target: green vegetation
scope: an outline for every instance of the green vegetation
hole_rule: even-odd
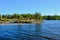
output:
[[[56,15],[51,16],[49,15],[45,16],[43,16],[43,19],[48,20],[60,20],[60,16]]]
[[[19,23],[22,22],[22,23],[24,22],[28,23],[26,22],[38,23],[42,22],[42,20],[60,20],[60,16],[56,15],[50,16],[52,15],[42,16],[40,13],[36,12],[33,14],[29,13],[25,14],[18,14],[16,13],[12,15],[1,15],[0,13],[0,24],[1,22],[4,23],[2,22],[6,23],[7,21],[7,23],[11,21],[14,22],[12,21],[17,22]]]
[[[38,19],[38,20],[42,19],[42,17],[40,13],[36,12],[35,14],[28,14],[30,13],[26,14],[16,14],[16,13],[12,15],[2,15],[2,19],[22,19],[26,20],[31,19]],[[1,16],[0,14],[0,18],[1,20]]]
[[[29,13],[25,14],[18,14],[16,13],[12,15],[0,15],[0,23],[2,21],[6,23],[6,22],[10,22],[11,20],[19,23],[19,22],[31,22],[35,23],[38,22],[39,23],[43,18],[41,14],[37,12],[33,14]],[[23,20],[24,21],[22,21],[22,20]]]
[[[36,12],[33,14],[29,13],[25,14],[18,14],[16,13],[12,15],[1,15],[0,13],[0,20],[2,20],[13,19],[26,20],[32,20],[30,19],[39,20],[60,20],[60,16],[56,15],[50,16],[52,15],[42,16],[40,13]]]

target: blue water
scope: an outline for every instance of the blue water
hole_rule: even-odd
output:
[[[60,20],[44,20],[43,23],[39,24],[0,24],[0,40],[60,40]]]

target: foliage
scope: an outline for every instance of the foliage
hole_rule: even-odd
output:
[[[45,16],[47,15],[43,16],[41,14],[41,13],[36,12],[33,14],[29,13],[25,14],[18,14],[16,13],[12,15],[1,15],[0,13],[0,21],[2,16],[2,19],[16,19],[23,20],[21,19],[26,20],[32,20],[30,19],[39,20],[43,20],[41,19],[48,20],[60,20],[60,16],[58,15],[52,15],[54,16],[49,15]]]
[[[42,17],[40,13],[37,12],[33,14],[29,13],[25,14],[18,14],[16,13],[12,15],[2,15],[2,18],[5,19],[22,19],[26,20],[35,19],[39,19],[37,20],[42,19]]]
[[[49,15],[45,16],[42,17],[46,20],[60,20],[60,16],[56,15],[51,16]]]

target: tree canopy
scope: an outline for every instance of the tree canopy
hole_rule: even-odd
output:
[[[40,13],[36,12],[33,14],[29,13],[25,14],[18,14],[16,13],[12,15],[2,15],[2,18],[5,19],[22,19],[26,20],[31,19],[42,19],[42,15]],[[1,19],[1,14],[0,17]]]
[[[43,19],[44,20],[60,20],[60,16],[58,15],[52,15],[54,16],[48,15],[42,16],[41,13],[36,12],[33,14],[29,13],[25,14],[18,14],[16,13],[12,15],[1,15],[0,13],[0,21],[2,17],[2,19],[19,19],[22,20],[20,19],[26,20],[31,20],[32,19],[37,20],[35,19],[39,20]]]

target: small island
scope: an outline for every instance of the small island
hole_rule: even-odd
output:
[[[33,14],[29,13],[25,14],[18,14],[16,13],[12,15],[1,15],[0,13],[0,24],[9,23],[41,23],[43,18],[40,13],[37,12]]]
[[[13,14],[9,15],[11,14],[7,15],[9,14],[5,15],[1,15],[0,13],[0,24],[11,23],[39,23],[37,24],[42,23],[43,20],[60,20],[60,16],[58,15],[51,15],[53,16],[49,15],[46,15],[42,16],[41,13],[36,12],[34,13],[27,13],[23,14],[15,13],[12,15]]]

